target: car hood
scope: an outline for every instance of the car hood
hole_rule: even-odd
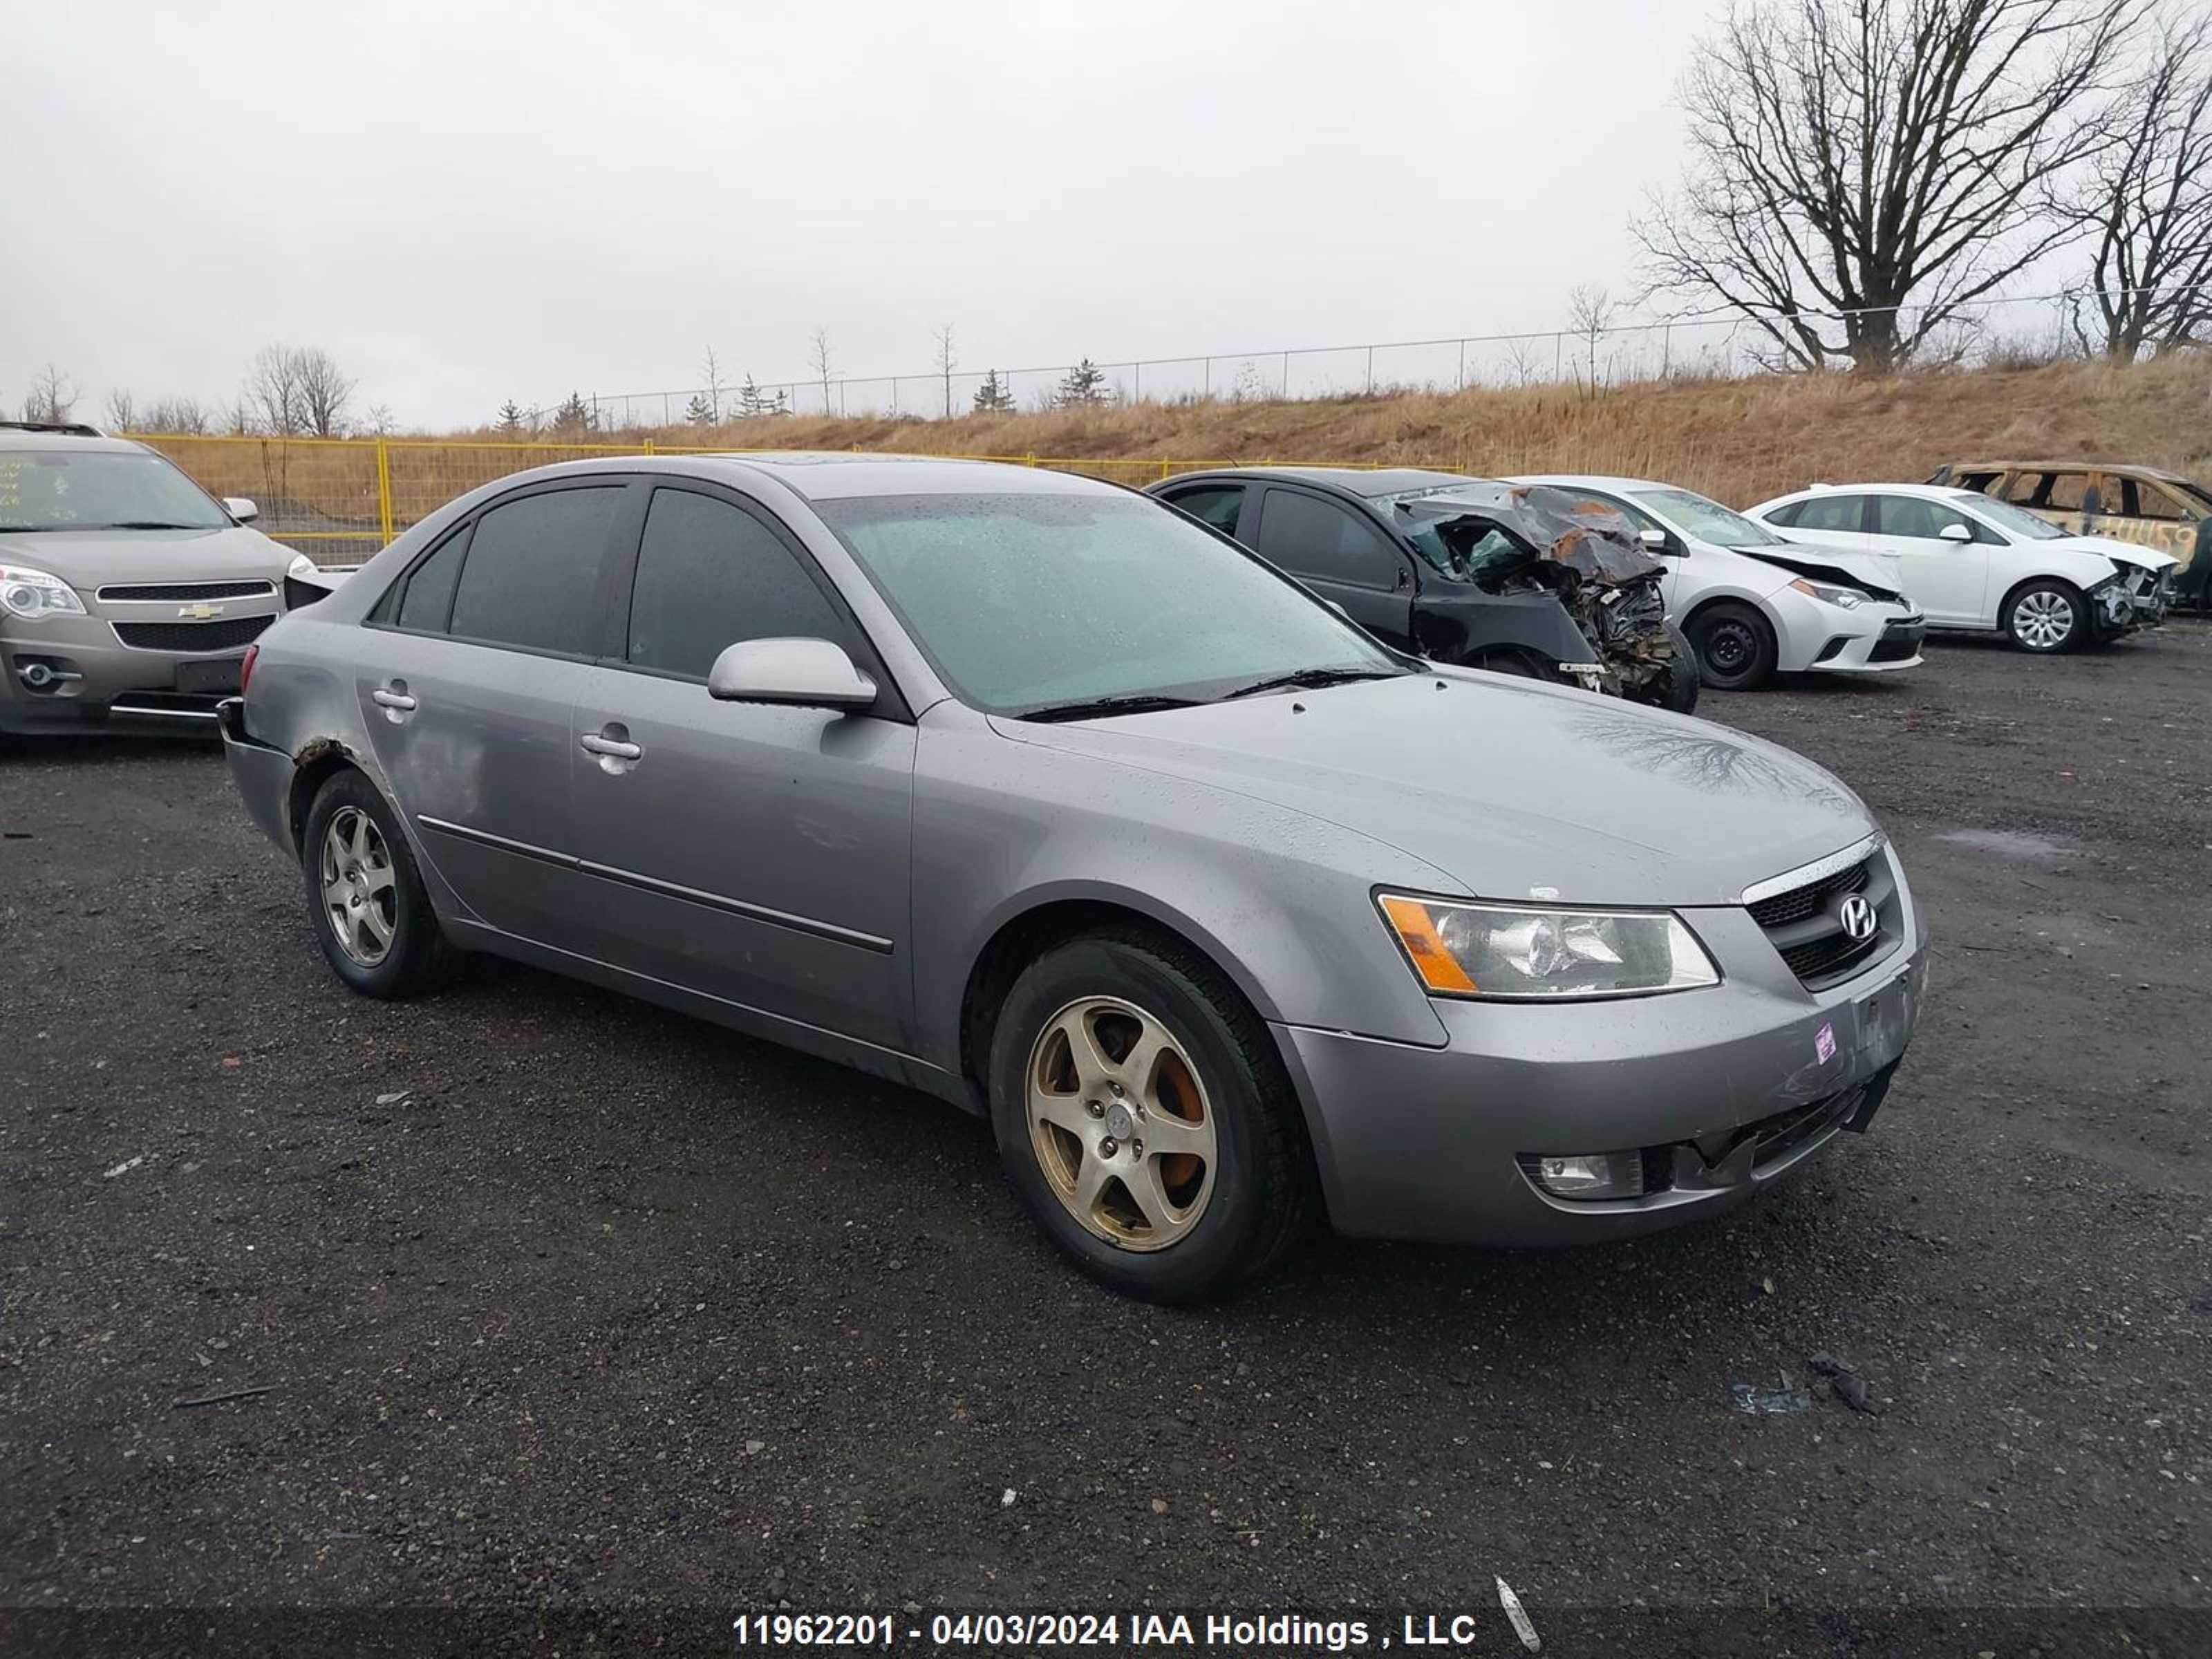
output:
[[[1796,577],[1860,587],[1875,599],[1910,607],[1909,597],[1903,591],[1902,561],[1896,554],[1869,550],[1840,556],[1824,546],[1815,551],[1808,544],[1786,543],[1782,545],[1729,550],[1735,556],[1770,568],[1786,580]]]
[[[2140,544],[2102,536],[2081,535],[2047,543],[2039,545],[2100,555],[2119,563],[2139,567],[2156,574],[2177,568],[2183,562],[2179,558]]]
[[[1358,832],[1448,872],[1475,896],[1553,896],[1572,902],[1684,906],[1735,904],[1746,885],[1844,848],[1875,829],[1865,806],[1835,777],[1789,750],[1711,724],[1571,689],[1450,669],[1380,681],[1079,723],[1048,725],[994,718],[993,726],[1007,738],[1267,800]]]
[[[104,584],[166,582],[264,578],[280,583],[294,553],[246,526],[174,531],[68,531],[0,534],[0,561],[45,570],[78,589],[90,591]]]

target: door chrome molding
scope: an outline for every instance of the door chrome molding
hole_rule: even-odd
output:
[[[641,890],[882,955],[892,954],[896,945],[891,939],[605,865],[427,815],[416,815],[416,823],[428,830]]]

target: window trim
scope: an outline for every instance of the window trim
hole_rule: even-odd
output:
[[[1207,527],[1234,540],[1245,513],[1250,509],[1261,486],[1239,478],[1200,478],[1185,486],[1163,492],[1161,500]],[[1214,524],[1182,504],[1185,498],[1209,491],[1232,491],[1237,498],[1237,511],[1232,526],[1225,527]]]
[[[1299,484],[1270,481],[1264,486],[1249,548],[1254,554],[1301,583],[1325,582],[1364,592],[1389,596],[1412,593],[1414,583],[1412,559],[1394,537],[1362,506],[1334,495]],[[1387,556],[1396,562],[1394,580],[1379,585],[1328,574],[1310,574],[1279,562],[1261,544],[1274,499],[1279,495],[1321,501],[1346,514],[1374,537]]]
[[[876,645],[849,603],[798,535],[766,504],[727,484],[686,475],[654,476],[640,480],[644,486],[634,522],[624,526],[614,552],[615,591],[610,595],[609,641],[617,648],[594,661],[599,667],[704,687],[708,677],[631,662],[627,656],[636,575],[653,496],[665,490],[696,495],[732,507],[753,519],[786,551],[819,592],[850,635],[840,642],[855,656],[857,667],[877,683],[878,701],[866,715],[912,725],[915,717]]]
[[[363,621],[362,627],[417,638],[434,639],[552,660],[589,664],[600,660],[608,635],[611,576],[620,565],[623,539],[632,533],[632,519],[642,520],[634,504],[641,479],[632,474],[591,474],[544,480],[507,491],[481,504],[409,563],[386,590]],[[616,501],[606,542],[600,550],[599,585],[593,601],[591,632],[599,653],[573,653],[452,632],[452,615],[473,548],[474,531],[483,517],[498,508],[538,495],[580,489],[611,489],[627,499]],[[463,550],[461,568],[455,580],[453,599],[448,602],[446,629],[439,630],[401,627],[395,619],[406,586],[422,567],[456,537],[465,534],[471,544]],[[390,606],[390,617],[380,616]]]

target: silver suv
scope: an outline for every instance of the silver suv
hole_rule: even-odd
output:
[[[0,422],[0,734],[100,729],[214,732],[216,702],[240,689],[240,661],[247,646],[283,611],[324,596],[330,586],[311,562],[246,526],[258,512],[250,500],[215,501],[166,459],[143,446],[78,424]]]

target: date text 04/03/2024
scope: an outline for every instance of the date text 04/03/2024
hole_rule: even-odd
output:
[[[1300,1648],[1334,1654],[1367,1649],[1463,1648],[1500,1635],[1471,1613],[1406,1615],[1396,1632],[1364,1618],[1328,1618],[1298,1614],[1000,1613],[968,1612],[903,1618],[883,1613],[752,1613],[733,1621],[735,1644],[741,1648],[838,1647],[893,1647],[904,1643],[943,1649],[1005,1649],[1121,1647],[1285,1650]],[[1511,1633],[1528,1644],[1524,1614],[1511,1620]],[[1516,1601],[1505,1607],[1509,1616],[1521,1611]]]

